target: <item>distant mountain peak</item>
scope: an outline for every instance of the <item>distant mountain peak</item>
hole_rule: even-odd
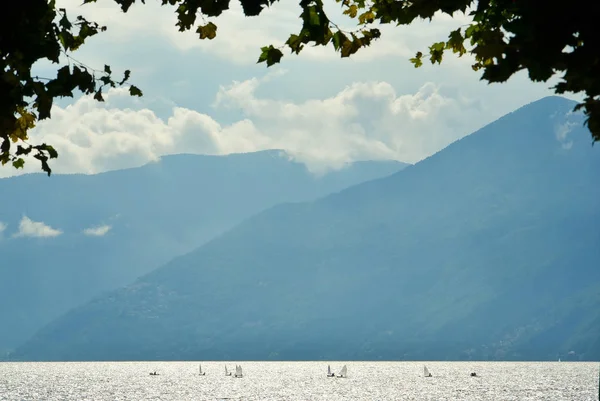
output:
[[[52,360],[219,360],[309,359],[492,360],[556,360],[556,355],[576,348],[581,359],[596,360],[600,357],[600,305],[599,200],[600,154],[588,145],[563,149],[564,140],[576,141],[589,133],[578,121],[560,142],[555,128],[570,121],[573,102],[553,95],[522,107],[418,163],[392,175],[366,182],[314,201],[281,204],[250,217],[213,240],[140,278],[134,283],[69,312],[40,331],[13,354],[14,358]]]

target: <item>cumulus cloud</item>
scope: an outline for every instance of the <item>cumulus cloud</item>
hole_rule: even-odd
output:
[[[159,2],[135,3],[126,15],[113,1],[81,5],[81,0],[58,0],[57,6],[66,8],[71,16],[80,14],[109,26],[108,31],[90,41],[77,53],[77,58],[92,66],[112,65],[114,71],[133,70],[134,83],[144,90],[144,98],[132,99],[124,90],[112,89],[106,95],[106,103],[99,103],[88,97],[79,98],[68,106],[62,100],[52,109],[52,119],[40,122],[31,135],[33,143],[51,143],[61,156],[50,165],[55,173],[92,173],[137,166],[159,159],[161,155],[179,153],[224,154],[275,148],[283,149],[316,172],[339,167],[354,160],[387,159],[415,162],[500,116],[547,93],[546,86],[525,90],[526,77],[512,87],[488,86],[478,82],[479,75],[471,70],[469,57],[446,59],[442,68],[428,66],[415,70],[407,60],[414,52],[445,38],[450,30],[468,22],[468,17],[459,13],[454,19],[446,15],[437,15],[432,22],[419,21],[408,27],[384,26],[382,39],[350,59],[341,60],[331,49],[307,47],[301,56],[286,56],[283,66],[291,73],[272,67],[264,78],[251,78],[266,71],[264,65],[254,67],[260,46],[271,43],[280,44],[301,25],[298,3],[279,1],[257,18],[243,18],[239,4],[232,3],[232,8],[217,19],[219,34],[214,41],[200,41],[196,34],[176,32],[174,7],[160,7]],[[39,171],[39,162],[30,159],[23,171],[8,167],[0,169],[0,176]],[[343,27],[350,27],[334,1],[324,5],[333,19]],[[56,67],[40,63],[38,75],[52,74]]]
[[[62,234],[62,231],[53,228],[46,224],[42,222],[36,222],[32,220],[26,216],[23,216],[19,224],[19,231],[12,236],[17,237],[35,237],[39,238],[46,237],[55,237]]]
[[[90,97],[83,97],[65,108],[54,106],[52,119],[40,122],[31,135],[33,141],[51,143],[59,152],[60,158],[53,162],[54,171],[61,173],[92,173],[141,165],[166,154],[189,153],[218,155],[280,148],[315,172],[338,168],[352,161],[390,159],[413,163],[480,127],[480,118],[469,118],[481,112],[480,103],[456,93],[445,94],[443,88],[427,82],[414,93],[398,94],[391,84],[377,81],[352,83],[328,98],[299,101],[271,99],[257,95],[262,79],[255,78],[220,87],[213,106],[218,110],[240,114],[240,118],[227,124],[218,122],[210,115],[182,107],[173,107],[170,117],[162,119],[136,99],[130,99],[124,89],[113,89],[107,94],[105,103],[96,102]],[[26,171],[35,171],[38,167],[34,160],[26,164]],[[0,169],[0,174],[15,173],[10,169]],[[278,74],[271,74],[265,80],[278,79]]]
[[[469,121],[456,118],[459,114],[478,109],[479,103],[465,98],[451,98],[442,94],[439,87],[431,83],[424,84],[416,93],[399,95],[388,82],[362,82],[349,85],[334,96],[324,99],[314,99],[299,103],[264,99],[256,96],[256,90],[260,83],[256,78],[221,88],[216,101],[217,106],[241,109],[272,147],[284,149],[313,169],[333,167],[352,161],[370,159],[393,159],[408,162],[415,162],[431,154],[475,128]]]
[[[91,236],[95,236],[100,237],[98,236],[103,236],[108,233],[111,229],[112,227],[109,225],[102,225],[100,226],[87,228],[83,230],[84,235]]]
[[[5,223],[1,222],[0,223],[0,237],[5,230],[6,230],[7,226]]]

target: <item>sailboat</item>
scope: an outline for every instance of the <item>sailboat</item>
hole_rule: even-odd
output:
[[[241,366],[240,365],[236,365],[236,367],[234,377],[239,378],[243,377],[242,370]]]
[[[347,378],[347,367],[348,366],[344,365],[341,370],[339,375],[336,377],[341,378]]]
[[[327,372],[327,377],[333,377],[335,376],[331,371],[330,365],[328,365]]]
[[[225,376],[231,376],[232,374],[230,371],[229,373],[226,365],[225,366]]]
[[[205,372],[202,372],[201,365],[199,365],[199,375],[201,376],[205,376]]]
[[[424,366],[424,377],[432,377],[432,374],[431,374],[426,366]]]

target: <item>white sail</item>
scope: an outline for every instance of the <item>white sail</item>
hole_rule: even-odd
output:
[[[328,367],[327,374],[330,375],[331,375],[331,369],[329,364]]]
[[[230,376],[231,374],[232,373],[228,372],[227,366],[225,364],[225,374],[226,376]]]
[[[201,364],[199,364],[199,375],[205,375],[205,373],[203,373],[201,368]]]
[[[338,377],[345,378],[347,377],[347,367],[348,366],[344,365],[341,370],[339,375],[338,376]]]
[[[425,365],[424,367],[424,377],[432,377],[432,376],[427,367]]]
[[[240,377],[244,376],[242,374],[242,369],[240,365],[236,365],[235,377]]]

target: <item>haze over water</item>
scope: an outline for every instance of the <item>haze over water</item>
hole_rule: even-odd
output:
[[[102,362],[24,363],[0,363],[0,400],[221,400],[225,399],[244,400],[496,400],[508,401],[513,400],[598,401],[598,363],[560,362],[329,362],[334,372],[338,372],[345,363],[348,367],[348,379],[326,378],[327,362],[237,362],[243,366],[244,378],[238,379],[224,376],[224,364],[232,371],[236,362],[201,362],[207,376],[198,376],[198,362]],[[423,365],[427,365],[434,378],[423,378]],[[158,371],[159,376],[150,376],[149,371]],[[469,377],[473,370],[479,377]]]

